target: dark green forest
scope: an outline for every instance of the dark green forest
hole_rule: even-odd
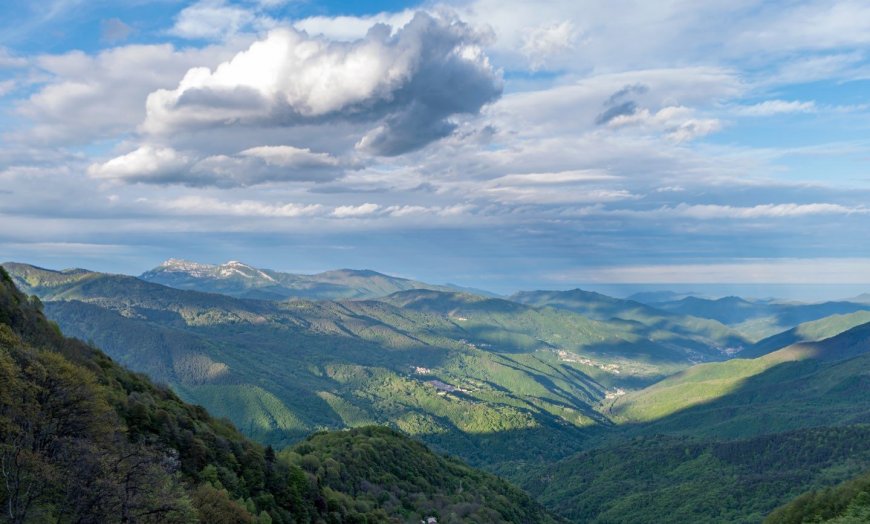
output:
[[[765,520],[765,524],[792,524],[815,523],[844,524],[854,524],[870,522],[870,472],[830,488],[806,493],[798,497],[788,504],[776,510]]]
[[[556,464],[543,467],[529,475],[524,487],[551,509],[575,522],[683,523],[688,522],[759,522],[779,504],[810,489],[832,484],[863,472],[870,462],[870,424],[844,427],[807,429],[730,441],[713,441],[687,437],[657,436],[635,438],[622,443],[577,454]]]

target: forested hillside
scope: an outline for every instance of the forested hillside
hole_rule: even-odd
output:
[[[772,513],[765,521],[765,524],[793,524],[816,523],[839,524],[854,524],[870,522],[870,472],[862,475],[831,488],[805,493]]]
[[[230,423],[212,418],[203,408],[186,404],[169,390],[152,384],[146,377],[126,371],[94,347],[65,336],[43,316],[40,300],[18,292],[5,270],[0,270],[0,455],[4,482],[0,484],[0,503],[3,519],[13,523],[36,522],[270,523],[416,522],[431,515],[443,522],[554,522],[553,518],[527,496],[501,480],[440,456],[386,428],[366,428],[334,435],[318,434],[293,448],[277,453],[245,439]]]
[[[778,505],[807,490],[836,483],[864,471],[870,464],[870,425],[857,425],[848,427],[807,429],[734,441],[703,440],[687,437],[643,437],[579,454],[556,464],[541,468],[529,476],[524,486],[552,509],[576,522],[591,523],[622,522],[642,523],[731,522],[759,522]],[[778,522],[795,522],[791,520],[774,520]]]
[[[572,311],[591,318],[601,320],[621,320],[645,327],[647,335],[652,338],[663,337],[679,338],[685,341],[694,341],[698,346],[708,348],[718,348],[721,352],[729,355],[737,353],[750,345],[749,339],[738,331],[715,320],[693,316],[689,314],[674,314],[633,300],[619,299],[593,292],[577,289],[568,291],[544,291],[522,292],[512,295],[510,299],[526,304],[541,307],[545,306]]]

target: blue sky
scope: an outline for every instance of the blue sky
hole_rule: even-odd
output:
[[[172,256],[214,263],[234,259],[279,270],[308,271],[352,267],[498,290],[646,283],[683,288],[708,284],[844,285],[870,284],[870,242],[865,241],[870,203],[870,4],[855,0],[605,2],[489,0],[429,2],[328,2],[283,0],[117,1],[58,0],[0,4],[0,259],[137,274]]]

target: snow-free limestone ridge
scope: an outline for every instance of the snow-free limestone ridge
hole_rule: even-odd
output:
[[[174,258],[170,258],[155,268],[142,274],[139,279],[181,289],[220,293],[242,298],[277,300],[292,298],[321,299],[365,299],[378,298],[400,291],[415,289],[444,290],[457,290],[452,286],[435,285],[404,278],[387,275],[370,270],[340,269],[314,274],[297,274],[258,268],[237,260],[232,260],[222,264],[209,264]]]

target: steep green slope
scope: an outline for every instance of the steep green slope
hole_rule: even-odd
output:
[[[818,491],[813,491],[802,495],[782,507],[778,508],[765,519],[765,524],[792,524],[815,523],[838,524],[854,524],[870,522],[870,472],[833,487]]]
[[[637,323],[647,328],[645,335],[654,340],[704,348],[716,348],[723,353],[733,354],[748,346],[749,341],[737,331],[715,320],[669,313],[636,301],[619,299],[593,292],[576,289],[568,291],[535,291],[518,293],[509,298],[514,301],[539,307],[551,307],[569,310],[594,319],[603,320],[619,319]]]
[[[146,281],[181,289],[220,293],[242,298],[278,300],[292,297],[314,299],[353,299],[381,297],[398,291],[413,289],[430,289],[451,290],[450,286],[440,286],[382,274],[371,270],[361,270],[341,269],[310,275],[286,273],[256,268],[237,261],[232,261],[219,265],[212,265],[174,259],[170,259],[159,266],[142,274],[140,278]]]
[[[714,523],[759,522],[774,508],[805,490],[831,485],[855,475],[870,466],[870,425],[808,429],[735,441],[723,442],[661,436],[640,438],[604,448],[581,453],[533,472],[527,478],[524,486],[544,504],[575,522],[590,523],[623,522],[658,524],[696,522]]]
[[[0,451],[4,480],[0,485],[0,507],[9,522],[287,522],[416,522],[428,516],[438,516],[441,522],[554,522],[553,518],[521,492],[498,479],[433,454],[421,445],[385,428],[368,428],[337,435],[320,435],[279,455],[245,439],[230,424],[213,419],[201,408],[185,404],[169,391],[155,386],[143,376],[127,372],[93,347],[65,337],[43,317],[38,300],[28,298],[17,290],[6,272],[0,268]]]
[[[832,337],[862,324],[870,322],[870,311],[859,311],[854,313],[842,315],[834,315],[817,320],[803,323],[791,329],[764,339],[738,354],[740,358],[755,358],[796,343],[817,341]]]
[[[870,386],[870,324],[865,324],[823,341],[793,345],[756,359],[736,359],[722,363],[703,364],[689,369],[642,390],[630,393],[616,400],[609,411],[616,419],[626,422],[646,422],[643,432],[659,431],[727,436],[743,436],[809,426],[837,424],[870,420],[870,395],[866,394]]]
[[[633,422],[646,422],[659,419],[685,409],[717,399],[737,390],[750,377],[755,376],[779,364],[799,359],[801,355],[794,352],[780,351],[758,359],[734,359],[726,362],[697,365],[674,375],[645,389],[630,393],[614,401],[608,413],[618,419]]]

